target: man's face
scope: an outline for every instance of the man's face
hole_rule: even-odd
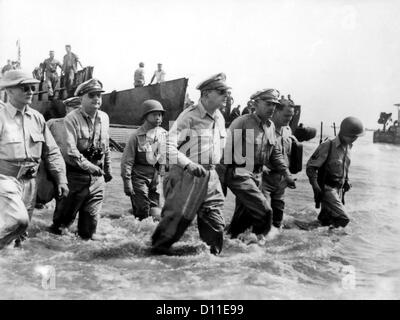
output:
[[[71,47],[67,46],[64,48],[66,48],[66,52],[69,53],[71,52]]]
[[[284,106],[282,110],[276,109],[273,116],[274,123],[281,126],[285,126],[289,125],[290,121],[291,121],[294,115],[294,107]]]
[[[158,71],[161,71],[162,69],[162,64],[158,64]]]
[[[162,122],[163,115],[162,112],[156,111],[154,112],[150,112],[150,113],[146,115],[146,120],[154,127],[160,126]]]
[[[98,110],[100,107],[102,103],[102,99],[101,92],[91,92],[87,93],[82,96],[82,100],[81,104],[85,109],[92,110]]]
[[[51,59],[55,58],[54,57],[54,53],[52,50],[49,54]]]
[[[255,106],[255,112],[260,119],[264,122],[268,120],[271,120],[275,110],[276,105],[272,102],[260,99],[256,101]]]
[[[210,90],[210,92],[208,94],[208,99],[210,103],[220,109],[226,107],[227,103],[228,100],[231,94],[231,91],[228,89],[223,89],[219,90],[215,89],[214,90]]]
[[[34,84],[26,84],[22,85],[13,87],[7,89],[8,95],[9,95],[11,104],[12,104],[17,107],[21,107],[26,105],[30,105],[32,102],[33,94],[36,89]]]

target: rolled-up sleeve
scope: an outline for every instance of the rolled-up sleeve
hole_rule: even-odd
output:
[[[136,135],[137,134],[133,133],[124,149],[124,151],[121,160],[121,176],[123,180],[124,183],[130,183],[131,178],[132,168],[135,162],[136,151],[137,143]]]

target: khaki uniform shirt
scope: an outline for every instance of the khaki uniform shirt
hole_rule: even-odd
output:
[[[289,162],[291,151],[292,142],[292,138],[290,137],[293,137],[291,128],[288,126],[284,126],[279,130],[275,129],[275,136],[277,147],[281,153],[282,153],[285,164],[289,167]],[[272,172],[276,171],[271,167]]]
[[[66,144],[62,149],[65,160],[67,164],[80,168],[85,171],[90,171],[91,164],[90,161],[83,156],[82,152],[87,149],[90,145],[94,145],[94,147],[101,148],[104,153],[104,171],[111,174],[111,162],[109,144],[109,116],[104,112],[98,109],[94,122],[81,107],[74,110],[65,116],[64,123],[66,130]]]
[[[163,164],[165,155],[162,151],[164,145],[165,148],[166,136],[167,131],[161,127],[156,127],[153,135],[152,136],[148,135],[149,131],[147,131],[141,126],[135,131],[131,135],[122,155],[121,164],[121,175],[124,181],[130,181],[133,167],[138,166],[140,167],[140,171],[145,175],[150,174],[154,175],[155,165],[156,163]]]
[[[232,163],[238,166],[246,166],[251,172],[255,166],[261,166],[266,165],[280,172],[286,172],[289,174],[288,168],[283,159],[282,153],[278,147],[275,134],[275,127],[273,122],[263,123],[257,115],[255,113],[243,115],[237,118],[232,122],[229,128],[230,132],[228,136],[226,147],[224,153],[224,163],[228,164]]]
[[[330,139],[320,144],[311,157],[307,163],[307,173],[310,179],[317,179],[317,174],[316,170],[322,166],[327,158],[330,146],[330,141],[332,141],[332,146],[331,153],[329,159],[327,163],[327,179],[338,184],[342,185],[346,176],[347,175],[351,160],[351,153],[350,153],[352,145],[344,146],[341,142],[339,136],[338,136],[333,139]]]
[[[27,105],[22,113],[9,102],[0,108],[0,160],[4,160],[12,162],[23,162],[23,161],[40,163],[41,159],[45,161],[47,167],[57,184],[63,183],[67,183],[65,163],[60,152],[60,150],[48,128],[42,114],[28,106]]]
[[[183,168],[188,164],[192,162],[202,164],[218,164],[220,161],[226,138],[225,121],[220,111],[216,110],[213,115],[209,114],[205,109],[200,100],[197,105],[191,106],[182,111],[169,131],[167,141],[167,155],[169,164],[176,164]]]

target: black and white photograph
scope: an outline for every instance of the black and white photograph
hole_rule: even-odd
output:
[[[0,0],[0,300],[113,300],[148,301],[149,315],[183,318],[250,315],[246,301],[299,300],[400,300],[400,2],[396,0],[246,0]]]

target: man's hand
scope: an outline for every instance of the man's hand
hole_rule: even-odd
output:
[[[105,182],[107,183],[112,180],[113,177],[112,176],[109,172],[106,172],[104,175]]]
[[[314,196],[314,200],[316,204],[319,204],[321,202],[323,194],[321,189],[318,184],[313,184],[315,185],[312,185]]]
[[[343,187],[343,191],[346,192],[347,192],[351,189],[352,185],[347,181],[349,180],[345,180]]]
[[[124,182],[124,193],[128,196],[130,197],[134,195],[135,194],[132,187],[131,183],[126,182],[125,184]]]
[[[69,189],[67,185],[68,184],[62,183],[57,186],[58,192],[58,194],[57,192],[59,198],[67,197],[69,193]]]
[[[194,176],[198,177],[202,177],[206,176],[207,172],[206,169],[205,169],[200,165],[192,162],[185,166],[185,170],[186,170],[191,174]]]
[[[262,169],[263,175],[268,175],[269,174],[271,170],[265,165],[263,165]]]
[[[295,181],[297,180],[290,175],[289,175],[285,177],[285,181],[286,181],[287,185],[290,189],[294,189],[296,188],[296,184]]]

